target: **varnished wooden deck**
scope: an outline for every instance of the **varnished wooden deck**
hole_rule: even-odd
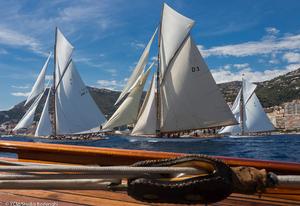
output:
[[[145,205],[163,205],[170,206],[173,204],[151,204],[137,201],[130,197],[126,193],[120,192],[113,192],[103,191],[87,190],[83,191],[81,190],[47,190],[49,191],[41,190],[0,190],[0,201],[1,205],[17,205],[17,203],[25,205],[38,205],[38,202],[42,206],[44,203],[44,206],[58,206],[81,205],[95,205],[99,206],[103,205],[112,206],[119,206],[124,205],[128,206]],[[232,194],[229,198],[220,202],[208,205],[223,206],[233,205],[246,206],[251,205],[264,206],[269,205],[273,206],[277,206],[300,205],[300,191],[297,191],[297,195],[290,195],[279,194],[275,197],[270,195],[264,195],[260,197],[251,195]]]

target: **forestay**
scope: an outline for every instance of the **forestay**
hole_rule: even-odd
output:
[[[148,62],[149,54],[150,49],[154,38],[157,32],[157,29],[156,29],[149,42],[143,52],[132,74],[127,82],[127,83],[120,95],[115,103],[115,105],[119,103],[127,93],[131,92],[130,91],[134,86],[138,80],[139,76],[143,73],[144,69]]]
[[[124,101],[111,117],[103,127],[103,129],[111,129],[119,126],[131,124],[136,122],[138,114],[140,103],[141,98],[143,91],[144,86],[147,79],[150,71],[154,63],[151,64],[151,65],[145,73],[140,76],[137,83],[133,88],[127,97]]]
[[[20,129],[27,128],[32,125],[33,122],[36,109],[44,93],[41,93],[36,99],[34,102],[30,107],[22,118],[18,123],[13,130],[14,131],[16,131]]]
[[[50,53],[43,67],[32,89],[24,105],[25,106],[34,98],[40,94],[44,91],[45,77],[46,72],[51,55],[51,53]]]
[[[212,76],[197,47],[190,36],[185,41],[175,57],[168,67],[164,79],[161,84],[161,132],[171,132],[188,130],[221,126],[226,125],[236,124],[236,121],[220,92]]]
[[[35,136],[47,136],[52,134],[52,126],[50,118],[49,110],[49,106],[51,93],[51,88],[48,88],[48,93],[47,97],[42,113],[38,124],[35,132]]]
[[[57,132],[59,134],[66,134],[82,132],[98,126],[105,121],[105,118],[92,98],[87,88],[83,82],[75,67],[74,63],[71,61],[60,84],[59,85],[56,92],[56,99],[55,97]]]
[[[169,63],[176,52],[188,36],[190,31],[194,24],[194,21],[182,15],[174,10],[166,4],[164,4],[162,15],[161,23],[160,42],[160,65],[161,79],[163,79],[165,71],[168,67]]]
[[[151,82],[151,85],[148,91],[145,99],[141,108],[140,114],[139,114],[137,123],[136,124],[134,128],[133,127],[132,135],[155,135],[156,133],[156,129],[157,123],[156,125],[157,120],[156,116],[157,112],[156,103],[156,75],[154,75]]]

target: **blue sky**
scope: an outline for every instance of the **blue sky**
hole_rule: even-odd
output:
[[[164,1],[156,0],[80,0],[72,1],[66,0],[30,1],[23,0],[9,1],[0,1],[0,110],[4,110],[25,99],[46,59],[47,53],[53,49],[55,25],[59,27],[75,47],[73,58],[78,69],[85,83],[90,86],[121,89],[129,76],[143,50],[159,22],[162,5]],[[300,1],[296,0],[229,0],[225,1],[213,0],[174,0],[165,2],[181,13],[195,20],[196,24],[192,30],[192,35],[203,55],[217,82],[240,80],[243,73],[250,81],[261,81],[269,79],[300,67]],[[151,48],[151,60],[157,55],[157,40]],[[52,74],[53,64],[51,62],[47,74]]]

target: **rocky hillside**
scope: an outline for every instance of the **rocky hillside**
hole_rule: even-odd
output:
[[[290,101],[294,99],[300,99],[300,67],[299,69],[286,74],[275,78],[271,80],[258,83],[257,82],[258,86],[256,90],[256,93],[261,102],[264,107],[268,107],[282,104],[284,102]],[[114,104],[118,97],[121,92],[104,89],[100,89],[89,87],[90,92],[95,101],[103,113],[108,117],[112,115],[116,108]],[[24,102],[21,102],[8,111],[0,111],[0,124],[6,121],[13,121],[17,122],[25,113],[25,109],[23,106]],[[220,89],[224,96],[227,102],[233,102],[241,86],[241,82],[235,81],[231,82],[219,84]],[[37,117],[41,114],[42,108],[38,106],[37,113]],[[45,101],[45,96],[44,98],[41,102]]]
[[[258,86],[256,90],[256,93],[261,102],[264,107],[269,107],[282,104],[282,103],[290,101],[294,99],[300,99],[300,68],[284,75],[282,75],[268,81],[260,82],[256,83]],[[224,95],[227,102],[233,102],[240,88],[242,83],[238,81],[233,81],[235,82],[231,82],[219,84],[220,89]]]

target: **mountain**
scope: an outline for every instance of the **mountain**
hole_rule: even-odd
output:
[[[256,91],[255,91],[263,106],[264,107],[270,107],[282,104],[282,103],[291,101],[295,99],[300,99],[300,68],[293,71],[264,82],[256,82],[257,86],[258,84]],[[235,82],[230,82],[219,84],[220,89],[224,96],[227,102],[233,102],[241,86],[241,81],[233,81]]]
[[[256,88],[256,93],[261,102],[264,107],[269,107],[279,105],[286,102],[296,99],[300,99],[300,68],[296,70],[267,81],[255,83],[259,86]],[[114,104],[118,97],[120,93],[119,91],[114,91],[106,89],[100,89],[88,87],[91,94],[97,104],[102,112],[107,116],[105,117],[110,117],[117,108]],[[7,121],[12,121],[17,122],[24,114],[26,110],[23,105],[24,105],[25,101],[24,101],[14,106],[11,110],[5,111],[0,111],[0,124]],[[233,102],[241,86],[241,81],[235,81],[219,84],[220,89],[224,96],[227,102]],[[42,110],[42,106],[39,106],[37,110],[37,120]],[[41,101],[44,102],[46,94]],[[54,108],[53,107],[50,103],[50,108]],[[143,99],[145,91],[142,98]]]

